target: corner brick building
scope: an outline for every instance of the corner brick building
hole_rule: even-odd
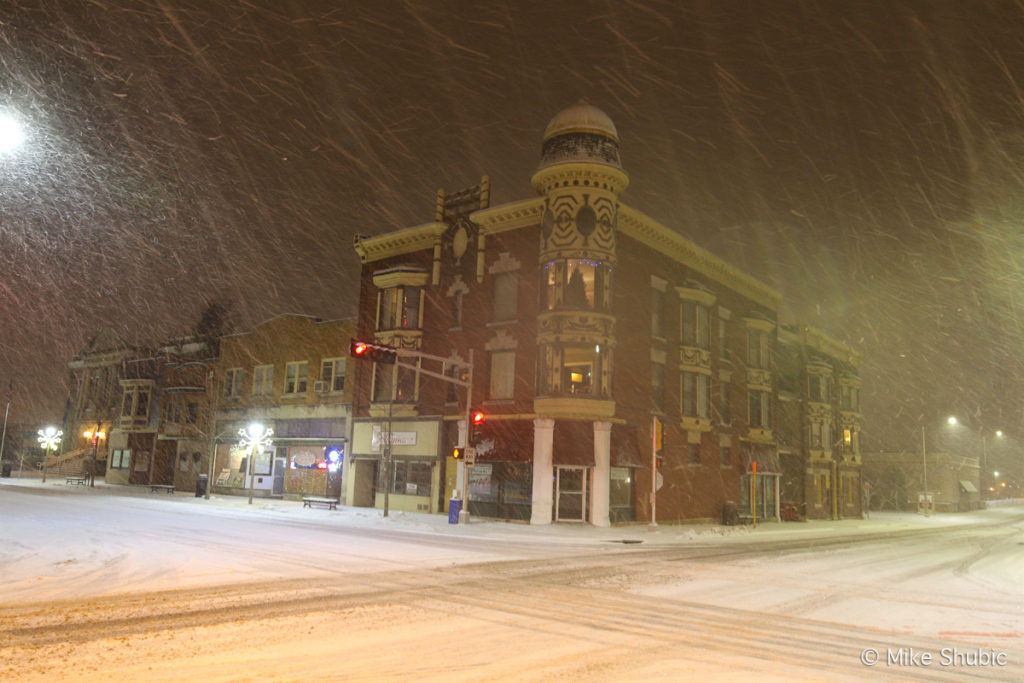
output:
[[[386,486],[394,508],[440,512],[468,474],[472,514],[547,524],[557,520],[599,524],[650,520],[653,419],[665,423],[657,507],[658,522],[719,518],[727,501],[739,503],[742,515],[756,504],[758,517],[778,518],[784,501],[809,515],[859,513],[855,508],[807,507],[807,495],[817,491],[811,452],[833,454],[819,444],[838,432],[840,411],[808,413],[808,365],[822,354],[841,357],[843,381],[855,381],[856,354],[839,341],[779,328],[780,293],[622,201],[630,179],[620,162],[618,132],[609,117],[582,102],[559,113],[544,131],[540,165],[531,180],[537,197],[491,207],[488,179],[457,193],[439,192],[433,222],[356,240],[355,248],[362,262],[357,328],[360,337],[449,359],[442,368],[423,360],[423,367],[461,377],[473,349],[474,405],[487,413],[476,466],[465,468],[450,457],[452,447],[464,443],[465,392],[428,376],[390,365],[354,364],[352,459],[348,464],[349,504],[379,506]],[[774,358],[785,335],[793,348],[788,406],[780,415],[780,375]],[[385,481],[380,434],[385,421],[391,422],[393,471]],[[840,480],[860,491],[859,459],[850,451]],[[850,449],[856,449],[859,414],[847,420]],[[782,477],[789,469],[800,475],[785,485]],[[785,455],[780,457],[781,433],[786,434]],[[757,464],[756,492],[749,473]]]

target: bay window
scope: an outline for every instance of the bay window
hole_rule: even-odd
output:
[[[382,331],[397,329],[418,329],[420,325],[420,313],[422,293],[422,288],[414,286],[397,286],[380,290],[379,295],[377,330]]]
[[[597,394],[598,380],[601,370],[600,364],[601,360],[597,345],[575,346],[565,346],[563,352],[562,375],[562,391],[567,394],[581,396],[592,396]]]
[[[609,301],[611,267],[607,264],[589,259],[560,259],[546,263],[543,269],[543,287],[545,294],[542,303],[547,310],[567,309],[572,310],[590,310],[603,311],[608,309]]]

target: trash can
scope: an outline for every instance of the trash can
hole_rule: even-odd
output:
[[[196,486],[195,497],[201,497],[205,496],[207,491],[208,485],[208,474],[199,474],[196,481]]]
[[[736,503],[732,501],[726,501],[723,503],[722,514],[722,525],[734,526],[739,524],[739,516]]]
[[[459,520],[459,516],[462,508],[462,499],[454,498],[449,501],[448,516],[449,524],[458,524]]]
[[[10,478],[12,473],[12,463],[8,462],[4,462],[0,468],[0,475],[4,478]]]

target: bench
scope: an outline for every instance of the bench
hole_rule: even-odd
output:
[[[150,484],[149,487],[151,494],[160,491],[164,491],[172,495],[175,491],[175,485],[170,485]]]
[[[327,506],[329,510],[336,510],[338,502],[336,499],[321,497],[312,497],[308,496],[302,498],[303,502],[303,507],[311,507],[314,505],[323,505]]]
[[[65,481],[66,485],[86,485],[88,478],[85,476],[69,475],[65,477]]]

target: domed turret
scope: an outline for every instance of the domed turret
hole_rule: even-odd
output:
[[[553,165],[568,163],[594,163],[621,168],[619,154],[619,139],[617,129],[609,116],[596,107],[582,101],[556,114],[549,123],[544,134],[539,171]]]
[[[581,100],[580,102],[558,113],[549,123],[544,134],[544,143],[557,136],[572,133],[585,133],[608,137],[617,143],[619,140],[617,130],[610,117],[601,110]]]

